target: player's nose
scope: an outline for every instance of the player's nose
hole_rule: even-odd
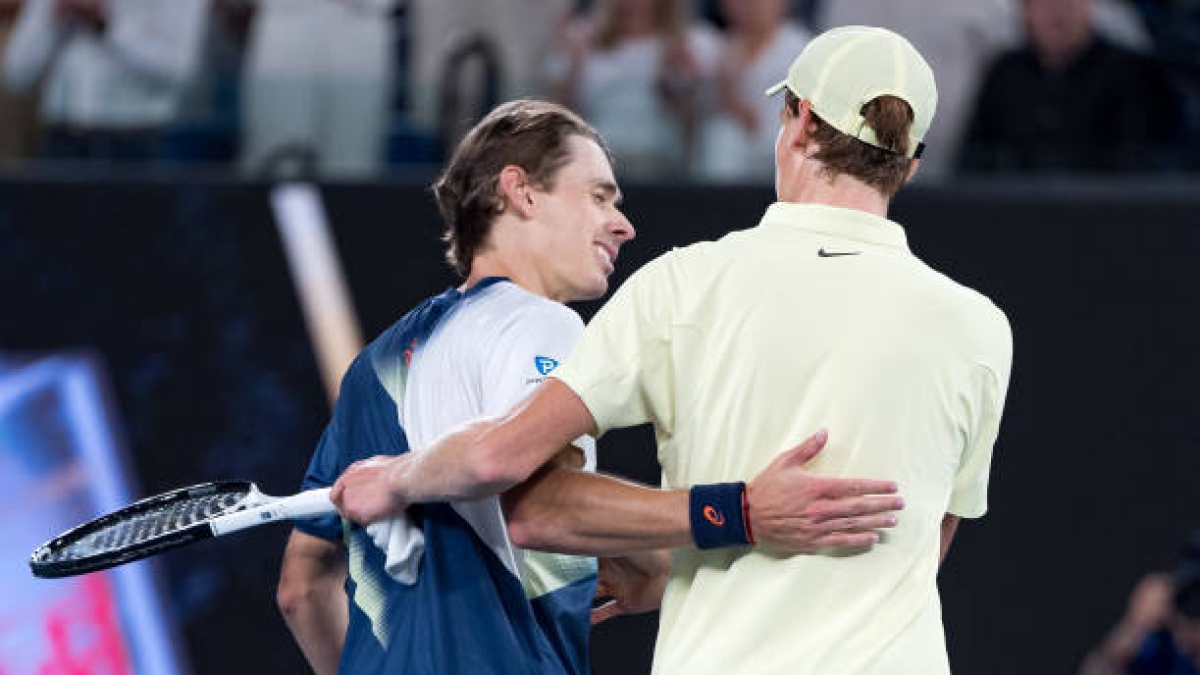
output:
[[[619,245],[636,238],[636,231],[630,220],[621,211],[617,210],[609,225],[609,232],[613,235],[615,242]]]

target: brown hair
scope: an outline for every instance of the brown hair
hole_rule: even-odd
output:
[[[841,132],[823,120],[813,111],[812,116],[817,128],[812,137],[820,149],[813,155],[824,167],[822,171],[830,176],[846,174],[861,180],[889,197],[894,196],[904,184],[913,161],[907,155],[910,143],[909,133],[914,120],[914,113],[908,103],[894,96],[885,95],[873,99],[863,106],[860,112],[885,148],[880,148]],[[786,94],[785,106],[789,115],[799,115],[799,98],[789,90]]]
[[[595,141],[611,160],[611,155],[598,133],[576,114],[557,104],[530,100],[520,100],[501,104],[470,130],[459,143],[445,169],[432,187],[446,227],[443,239],[448,245],[446,256],[452,267],[464,278],[469,276],[473,258],[486,244],[494,218],[505,210],[499,186],[499,175],[506,166],[517,166],[524,171],[531,182],[540,189],[552,189],[555,175],[569,160],[568,138],[577,135]]]

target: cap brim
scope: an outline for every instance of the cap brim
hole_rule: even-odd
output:
[[[765,97],[773,97],[781,91],[787,86],[787,82],[788,81],[784,80],[771,87],[765,91]]]

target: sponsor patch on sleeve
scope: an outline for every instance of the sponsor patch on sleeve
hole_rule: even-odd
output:
[[[538,355],[534,359],[537,370],[543,376],[547,375],[559,366],[559,361],[550,357]]]

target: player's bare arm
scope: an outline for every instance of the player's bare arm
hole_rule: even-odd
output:
[[[594,428],[594,421],[581,400],[566,385],[551,379],[504,420],[475,423],[447,436],[428,449],[392,458],[376,458],[351,466],[336,483],[330,496],[346,518],[367,524],[399,512],[412,503],[478,498],[506,491],[527,480],[571,440]],[[526,503],[513,511],[513,531],[517,545],[565,552],[610,555],[692,544],[687,490],[662,491],[607,477],[554,467],[538,478],[525,496]],[[746,487],[747,513],[755,542],[785,551],[808,552],[831,546],[868,546],[878,540],[877,530],[893,526],[902,503],[892,481],[817,477],[803,468],[824,446],[828,436],[821,431],[798,446],[780,455]]]
[[[535,471],[576,438],[594,431],[594,422],[581,400],[563,384],[549,379],[503,418],[476,422],[448,434],[428,448],[395,457],[374,458],[353,465],[335,482],[330,498],[345,517],[357,522],[370,522],[398,513],[412,503],[476,499],[499,494],[528,479]]]
[[[334,675],[337,671],[349,618],[344,587],[346,575],[345,552],[339,544],[294,530],[285,548],[276,600],[286,622],[306,659],[317,675]]]
[[[653,550],[598,558],[598,579],[594,595],[599,604],[592,609],[590,620],[593,625],[617,616],[654,611],[660,607],[668,578],[671,564],[670,548]],[[537,515],[538,508],[548,505],[545,496],[561,494],[562,485],[557,470],[576,471],[583,469],[586,463],[584,451],[575,446],[568,446],[535,473],[532,478],[501,495],[510,540],[522,548],[538,548],[535,537],[544,530],[544,518]]]
[[[602,556],[692,545],[688,514],[689,496],[688,490],[659,490],[609,476],[578,471],[558,465],[544,467],[527,482],[504,494],[510,534],[519,547]],[[756,543],[791,552],[811,552],[828,547],[864,547],[878,541],[878,530],[893,527],[904,501],[895,494],[896,484],[886,481],[815,477],[802,469],[825,445],[828,435],[821,431],[779,457],[747,485],[748,520]]]
[[[960,521],[960,517],[952,514],[947,513],[944,517],[941,526],[939,565],[944,561]]]
[[[543,467],[528,480],[505,493],[502,497],[510,537],[515,545],[523,548],[581,555],[614,556],[690,545],[692,540],[688,515],[688,494],[686,490],[659,490],[611,476],[584,471],[555,464]]]

